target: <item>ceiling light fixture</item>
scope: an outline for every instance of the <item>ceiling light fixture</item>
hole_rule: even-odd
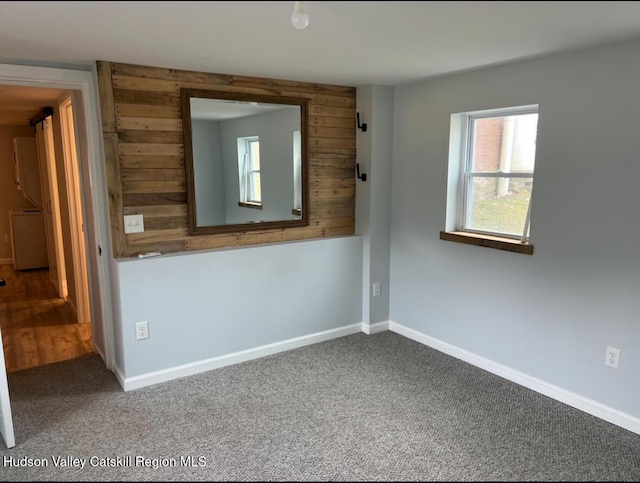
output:
[[[291,16],[291,22],[293,26],[297,29],[302,29],[306,28],[309,24],[309,16],[306,10],[305,2],[301,1],[294,1],[294,7],[293,12]]]

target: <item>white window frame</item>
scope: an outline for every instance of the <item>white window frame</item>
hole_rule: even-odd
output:
[[[533,247],[530,243],[529,234],[531,211],[531,196],[529,200],[523,233],[519,235],[499,232],[490,232],[467,227],[465,217],[468,211],[469,195],[469,184],[474,177],[515,178],[529,178],[533,181],[535,177],[535,164],[532,172],[473,172],[469,170],[472,161],[473,151],[473,121],[477,119],[532,114],[539,114],[539,106],[535,104],[521,106],[473,111],[453,114],[451,118],[449,146],[449,160],[447,194],[447,206],[445,230],[440,233],[440,239],[494,248],[533,255]]]
[[[471,202],[470,192],[473,178],[529,178],[534,182],[535,168],[530,172],[512,172],[506,173],[501,171],[491,172],[474,172],[470,170],[473,159],[473,129],[475,120],[486,118],[505,117],[519,115],[538,114],[538,105],[516,107],[493,109],[462,114],[462,143],[458,192],[459,194],[457,218],[457,229],[462,232],[474,233],[519,240],[524,243],[529,241],[531,197],[529,201],[523,232],[521,236],[498,232],[492,232],[467,227],[468,223],[468,215]]]
[[[253,183],[255,173],[260,173],[260,169],[250,169],[253,164],[252,159],[252,145],[257,143],[259,148],[259,136],[249,136],[247,137],[238,138],[238,155],[240,195],[240,202],[249,204],[262,205],[262,199],[254,199],[251,193],[255,193],[255,187]]]
[[[301,147],[302,143],[300,130],[295,130],[293,133],[293,190],[294,196],[292,213],[301,217],[302,203],[302,156]]]

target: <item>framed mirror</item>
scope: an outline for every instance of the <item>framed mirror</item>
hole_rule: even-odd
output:
[[[308,108],[306,99],[254,94],[224,92],[182,88],[181,93],[187,198],[188,234],[199,235],[308,226],[308,170],[307,157],[308,135]]]

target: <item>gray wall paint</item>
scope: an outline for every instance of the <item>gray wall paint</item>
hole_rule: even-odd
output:
[[[224,167],[221,161],[222,157],[220,133],[220,123],[216,121],[192,120],[192,129],[195,195],[196,203],[196,218],[198,226],[225,225]]]
[[[637,247],[640,236],[638,181],[640,177],[638,122],[640,65],[640,42],[634,41],[438,78],[395,89],[391,240],[391,320],[457,347],[636,417],[640,417],[640,386],[636,383],[640,368],[640,297],[640,258]],[[536,251],[530,256],[438,240],[445,223],[449,126],[451,113],[536,103],[540,104],[535,179],[532,198],[531,239]],[[604,365],[607,345],[621,349],[619,370]]]
[[[112,258],[110,260],[110,282],[111,298],[113,305],[113,321],[109,324],[112,328],[112,332],[114,344],[114,350],[115,368],[121,371],[123,375],[126,373],[125,354],[125,346],[123,342],[125,338],[123,331],[123,312],[120,294],[121,292],[119,270],[119,266],[122,262]]]
[[[366,86],[358,88],[357,93],[358,111],[361,115],[361,123],[367,122],[367,131],[357,130],[357,161],[360,165],[361,173],[366,173],[367,181],[356,180],[356,232],[363,236],[363,322],[372,324],[389,320],[390,224],[391,189],[391,167],[393,132],[393,87]],[[372,283],[380,283],[381,291],[379,296],[373,297]]]
[[[361,323],[362,237],[354,236],[319,240],[276,244],[246,248],[163,255],[157,258],[139,259],[121,259],[114,262],[114,275],[117,279],[113,286],[121,310],[116,325],[117,364],[124,376],[128,378],[307,335]],[[135,341],[135,322],[149,321],[150,339]]]

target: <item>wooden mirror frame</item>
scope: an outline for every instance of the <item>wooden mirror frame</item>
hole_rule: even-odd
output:
[[[308,132],[309,119],[308,101],[302,98],[286,97],[279,96],[198,89],[181,88],[181,104],[186,182],[188,235],[210,235],[224,233],[262,230],[282,229],[309,226],[309,207]],[[191,98],[197,98],[291,105],[300,107],[301,153],[301,204],[300,219],[256,222],[233,224],[202,226],[198,226],[196,216],[196,205],[192,132],[191,117]]]

